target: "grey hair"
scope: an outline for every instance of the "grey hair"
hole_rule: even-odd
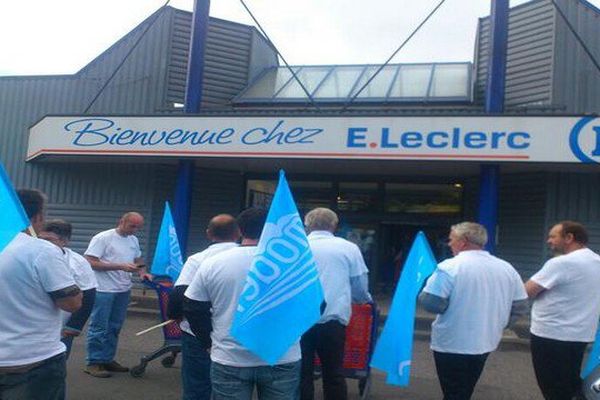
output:
[[[338,216],[335,212],[328,208],[319,207],[312,210],[305,215],[304,222],[307,230],[310,232],[317,230],[324,230],[334,232],[337,227],[339,220]]]
[[[484,226],[480,224],[472,222],[462,222],[451,227],[451,231],[453,231],[458,237],[478,246],[484,247],[488,240],[488,235],[486,230]]]

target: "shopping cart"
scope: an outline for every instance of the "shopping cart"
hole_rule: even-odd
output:
[[[371,386],[370,361],[374,348],[375,339],[379,321],[379,313],[374,303],[367,304],[353,304],[351,319],[346,329],[346,336],[343,365],[345,377],[358,380],[358,386],[361,400],[367,400]],[[315,378],[320,377],[320,360],[315,356]]]
[[[130,376],[138,378],[144,374],[146,367],[149,362],[158,358],[165,354],[170,353],[167,357],[162,358],[161,363],[165,368],[171,367],[176,360],[177,354],[181,352],[181,331],[178,322],[172,322],[162,327],[164,341],[162,346],[150,354],[142,357],[139,364],[130,369]],[[144,280],[143,285],[156,291],[158,299],[161,319],[163,322],[168,320],[167,313],[169,294],[173,287],[173,283],[170,277],[166,276],[155,276],[152,281]]]

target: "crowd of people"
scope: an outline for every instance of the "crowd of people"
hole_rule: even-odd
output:
[[[182,332],[182,359],[181,376],[183,399],[251,399],[255,391],[260,400],[314,399],[314,359],[317,354],[321,362],[324,399],[341,400],[348,398],[343,366],[346,327],[350,320],[352,303],[373,302],[368,286],[368,270],[359,248],[353,242],[334,236],[340,220],[333,210],[316,207],[305,215],[304,223],[324,294],[320,319],[298,339],[274,365],[270,365],[237,342],[229,332],[266,218],[266,210],[250,207],[236,217],[223,213],[211,218],[205,234],[212,244],[187,259],[170,295],[168,317],[179,321]],[[586,345],[594,341],[600,315],[600,256],[587,247],[588,235],[584,226],[574,221],[562,221],[551,228],[547,242],[554,255],[525,283],[512,265],[484,250],[488,238],[484,226],[468,221],[451,226],[448,245],[453,256],[441,262],[420,293],[419,301],[426,310],[438,315],[432,325],[431,347],[444,400],[469,400],[490,354],[498,348],[504,329],[531,310],[531,354],[536,378],[545,400],[570,400],[582,395],[579,374]],[[80,335],[88,319],[85,372],[95,378],[108,378],[115,372],[128,372],[128,368],[115,360],[119,333],[126,317],[134,272],[142,279],[153,279],[147,270],[136,234],[144,225],[144,217],[135,211],[123,214],[116,228],[95,234],[82,256],[68,248],[73,226],[64,220],[44,221],[46,196],[37,190],[17,191],[37,238],[22,232],[0,254],[0,342],[0,400],[65,399],[66,362],[74,338]]]

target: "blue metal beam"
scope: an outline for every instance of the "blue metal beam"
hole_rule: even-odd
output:
[[[490,58],[488,64],[488,76],[486,88],[485,111],[491,114],[503,113],[504,107],[506,66],[506,58],[508,34],[509,0],[492,0],[491,7],[491,39]],[[491,252],[495,252],[496,238],[498,219],[499,166],[492,164],[482,164],[480,170],[479,222],[486,227],[488,234],[488,244],[486,248]]]
[[[192,31],[189,55],[184,109],[184,113],[196,113],[200,111],[201,106],[203,83],[204,61],[210,4],[210,0],[195,0],[192,24]],[[173,214],[179,238],[182,255],[187,256],[187,247],[192,198],[194,164],[193,160],[179,160]]]

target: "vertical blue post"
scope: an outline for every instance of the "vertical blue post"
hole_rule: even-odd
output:
[[[492,0],[491,7],[491,41],[490,56],[488,64],[488,73],[486,89],[485,109],[486,113],[494,114],[503,112],[504,106],[507,44],[508,34],[509,0]],[[499,166],[495,164],[482,164],[480,170],[479,222],[486,227],[489,236],[487,248],[491,253],[495,252],[498,206]]]
[[[192,30],[188,63],[184,113],[198,113],[201,107],[204,63],[204,57],[210,5],[210,0],[195,0],[192,24]],[[181,253],[184,258],[186,254],[191,211],[194,165],[193,160],[179,160],[173,214],[180,242]]]

